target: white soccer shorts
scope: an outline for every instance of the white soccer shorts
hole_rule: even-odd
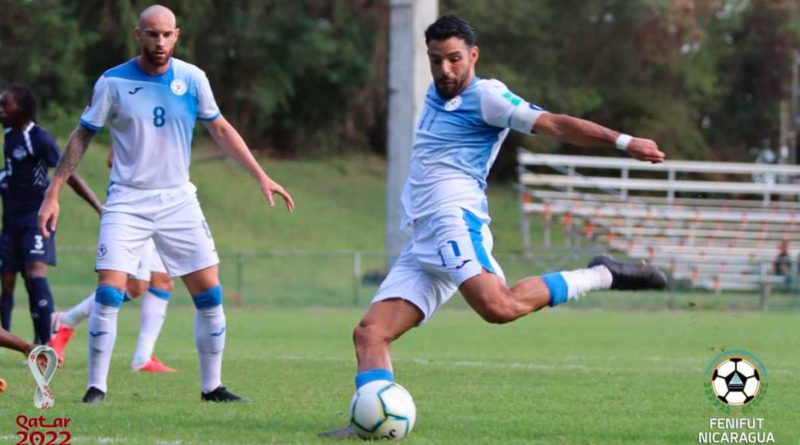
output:
[[[180,186],[162,189],[140,189],[114,184],[109,187],[108,196],[101,216],[96,265],[96,270],[117,270],[136,276],[140,265],[140,256],[147,242],[152,239],[168,274],[172,277],[179,277],[218,264],[219,260],[214,242],[196,196],[196,187],[190,183]]]
[[[139,255],[139,264],[136,273],[132,275],[135,279],[149,282],[151,279],[151,273],[153,272],[166,273],[166,269],[157,250],[156,249],[154,241],[150,238],[144,245]]]
[[[427,322],[443,304],[447,302],[464,281],[479,274],[485,269],[506,280],[503,271],[491,254],[493,246],[493,237],[486,222],[467,210],[459,208],[449,208],[416,220],[413,225],[414,233],[412,241],[408,243],[386,277],[372,301],[373,303],[392,298],[401,298],[415,305],[423,313],[424,318],[420,324]]]

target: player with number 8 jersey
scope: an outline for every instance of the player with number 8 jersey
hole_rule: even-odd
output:
[[[170,277],[181,277],[197,307],[194,334],[200,363],[201,401],[234,402],[243,400],[222,386],[221,366],[226,330],[218,272],[219,260],[211,233],[196,196],[196,189],[188,179],[193,129],[197,119],[202,122],[217,145],[226,151],[255,178],[270,206],[274,206],[274,194],[281,195],[290,211],[295,207],[291,195],[264,173],[239,134],[220,113],[205,74],[196,66],[172,57],[180,32],[174,14],[166,7],[155,5],[142,10],[135,32],[142,50],[137,57],[105,72],[96,82],[92,99],[69,140],[39,213],[39,225],[46,236],[58,220],[58,192],[68,174],[76,168],[93,135],[107,125],[111,129],[113,158],[107,201],[103,206],[97,252],[98,285],[89,319],[89,377],[84,403],[99,403],[106,397],[108,371],[116,334],[117,316],[129,275],[135,275],[142,249],[152,239]]]
[[[110,176],[110,184],[143,189],[160,189],[184,185],[189,182],[189,170],[193,129],[197,120],[208,122],[213,121],[221,115],[215,100],[207,76],[198,67],[173,57],[167,70],[161,74],[149,74],[143,70],[135,58],[105,72],[96,82],[91,104],[85,109],[80,121],[81,125],[94,132],[100,131],[106,123],[112,128],[114,159]]]

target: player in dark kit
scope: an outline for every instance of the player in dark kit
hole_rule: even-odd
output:
[[[5,167],[2,173],[3,228],[0,237],[0,272],[2,276],[2,295],[0,299],[0,319],[3,329],[10,330],[11,314],[14,303],[13,291],[17,272],[21,273],[25,281],[37,343],[44,344],[48,342],[51,334],[51,316],[55,307],[47,279],[47,266],[56,264],[55,239],[43,237],[37,225],[37,214],[50,181],[47,175],[49,168],[55,167],[60,157],[60,151],[52,135],[34,122],[36,111],[36,99],[31,89],[25,86],[15,85],[5,89],[0,96],[0,120],[5,128],[4,143]],[[99,213],[102,205],[94,194],[76,173],[69,180],[70,186]]]

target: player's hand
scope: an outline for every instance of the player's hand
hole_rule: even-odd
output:
[[[637,160],[655,163],[662,163],[665,159],[665,155],[659,148],[655,141],[648,139],[634,137],[629,143],[626,151]]]
[[[39,354],[37,357],[37,366],[39,369],[40,373],[44,374],[48,364],[48,357],[44,354]],[[59,357],[57,360],[57,367],[60,368],[63,366],[63,359]]]
[[[56,230],[60,209],[58,199],[46,195],[39,210],[38,217],[38,225],[41,232],[45,238],[49,238],[52,232]]]
[[[292,212],[295,207],[292,197],[290,195],[281,185],[267,177],[261,181],[261,191],[267,199],[271,208],[275,206],[274,194],[280,195],[285,201],[288,211]]]

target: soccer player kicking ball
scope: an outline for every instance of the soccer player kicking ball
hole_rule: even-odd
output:
[[[143,10],[134,32],[142,48],[138,56],[105,72],[96,82],[91,103],[85,110],[77,127],[71,135],[39,213],[39,225],[46,236],[55,228],[59,214],[58,193],[70,173],[75,170],[93,135],[108,123],[111,129],[113,158],[108,195],[101,218],[97,255],[98,286],[89,320],[89,364],[88,389],[82,400],[86,403],[102,402],[107,392],[107,376],[117,329],[117,314],[123,301],[128,275],[135,274],[138,261],[136,254],[149,239],[153,240],[170,276],[182,278],[196,306],[195,339],[200,364],[201,400],[217,402],[234,402],[243,400],[222,386],[221,369],[226,330],[218,272],[218,257],[210,231],[196,197],[196,189],[189,181],[189,166],[193,128],[197,119],[203,122],[216,144],[225,150],[254,176],[272,208],[275,204],[273,194],[281,195],[290,211],[295,207],[291,195],[264,173],[239,134],[220,113],[205,74],[197,67],[172,56],[179,34],[174,14],[164,6],[154,5]]]
[[[404,221],[413,231],[413,236],[381,285],[368,310],[353,332],[358,368],[355,383],[358,388],[374,380],[394,380],[389,351],[391,343],[413,327],[427,322],[458,288],[472,308],[489,323],[507,323],[548,306],[563,304],[591,290],[664,288],[666,281],[664,274],[653,266],[636,263],[623,263],[604,256],[594,258],[586,268],[526,278],[510,287],[506,285],[502,270],[491,254],[493,243],[485,191],[487,174],[509,129],[543,135],[577,146],[616,145],[640,161],[659,163],[666,158],[654,141],[624,135],[588,121],[565,115],[550,113],[516,96],[500,81],[476,78],[475,67],[479,54],[472,27],[458,16],[442,16],[426,30],[425,36],[433,83],[428,90],[416,129],[409,175],[402,194]],[[335,436],[351,436],[354,431],[346,428],[321,434]]]
[[[163,364],[157,357],[152,355],[157,340],[165,319],[168,305],[174,285],[165,268],[152,241],[148,241],[144,248],[136,274],[129,276],[125,295],[123,301],[128,301],[144,295],[140,313],[140,329],[136,348],[134,352],[131,367],[132,371],[158,373],[171,373],[177,370]],[[55,332],[49,344],[56,352],[63,362],[65,349],[72,337],[76,326],[88,317],[95,302],[95,292],[67,311],[55,313]]]

